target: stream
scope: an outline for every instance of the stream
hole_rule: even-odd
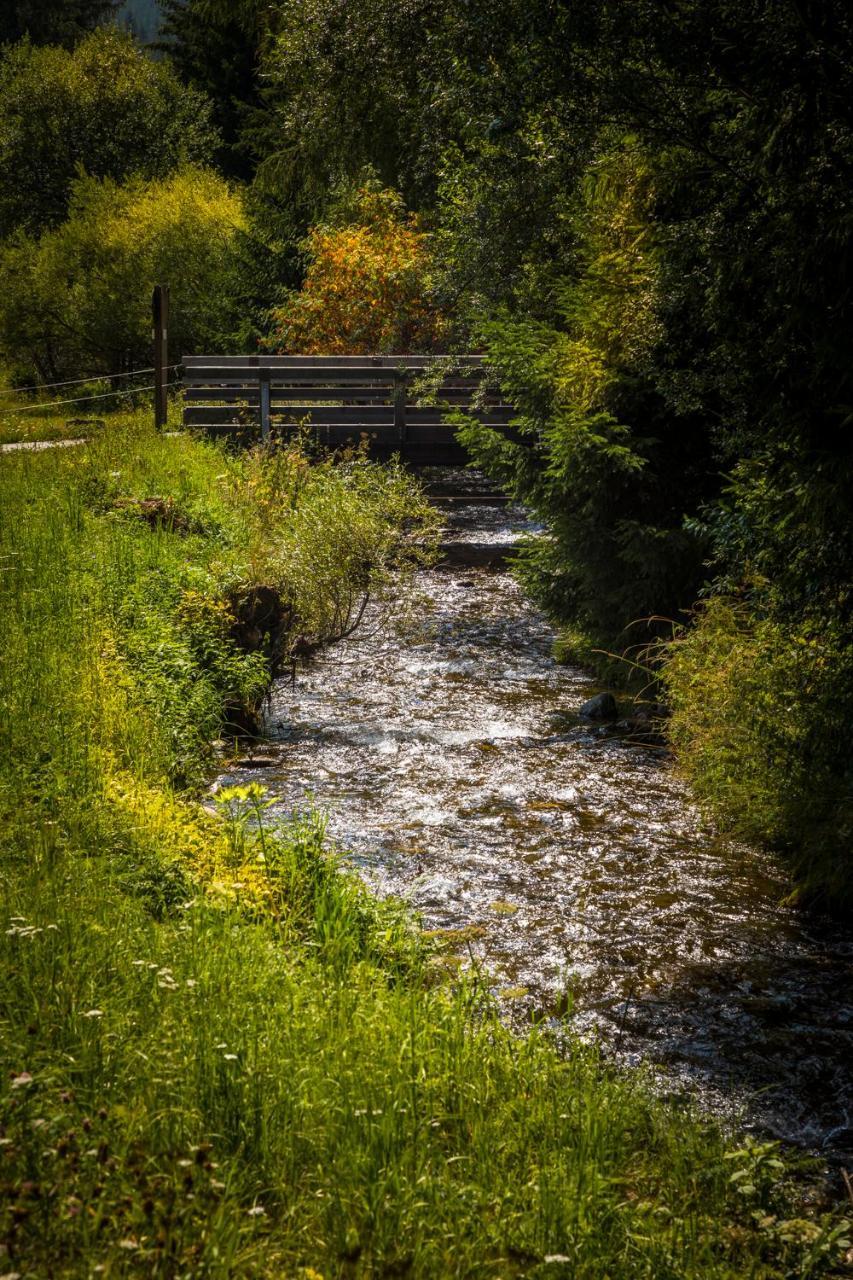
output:
[[[429,929],[470,929],[472,950],[512,1022],[558,1018],[626,1065],[650,1064],[665,1090],[688,1091],[713,1113],[851,1166],[853,1153],[853,929],[779,905],[790,887],[771,857],[723,839],[703,822],[666,754],[579,719],[578,709],[598,688],[588,673],[552,659],[553,631],[503,568],[453,564],[418,575],[416,620],[401,635],[375,607],[354,637],[324,652],[276,687],[267,717],[263,761],[236,761],[219,780],[221,786],[258,780],[277,798],[272,816],[313,803],[328,814],[328,831],[376,893],[405,898]],[[532,526],[520,507],[456,503],[449,517],[448,543],[473,549],[469,559],[485,561]]]

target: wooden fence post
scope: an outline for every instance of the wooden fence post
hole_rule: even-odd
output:
[[[259,372],[259,399],[261,436],[264,443],[268,442],[270,437],[271,391],[270,381],[271,377],[270,370],[261,368]]]
[[[169,286],[155,285],[152,300],[154,357],[154,405],[155,427],[160,430],[166,425],[168,410],[167,399],[168,365]]]
[[[406,442],[406,412],[408,388],[406,371],[398,368],[394,372],[394,423],[397,433],[398,442],[402,444]]]

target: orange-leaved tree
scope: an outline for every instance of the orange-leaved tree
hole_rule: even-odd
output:
[[[308,266],[301,290],[292,292],[271,314],[272,330],[266,346],[279,352],[345,354],[430,352],[444,350],[451,327],[431,296],[429,238],[413,215],[407,215],[398,193],[365,185],[356,194],[345,224],[318,225],[310,231],[305,244]]]

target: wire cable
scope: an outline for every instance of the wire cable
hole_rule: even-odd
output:
[[[59,387],[83,385],[87,383],[101,382],[109,378],[113,379],[134,377],[154,372],[154,367],[123,373],[93,375],[87,378],[44,384],[34,387],[10,388],[0,389],[0,395],[26,394]],[[169,372],[183,366],[180,364],[173,365],[164,367],[164,372]]]
[[[112,399],[122,395],[131,396],[143,392],[148,392],[156,390],[155,384],[151,384],[140,388],[132,388],[122,392],[115,391],[107,393],[70,399],[65,399],[52,402],[40,403],[5,411],[7,414],[14,415],[74,404],[84,404],[95,400]],[[167,384],[166,389],[180,385],[182,380],[178,379]]]

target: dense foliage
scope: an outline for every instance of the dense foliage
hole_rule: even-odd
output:
[[[0,249],[0,344],[20,377],[71,378],[75,373],[110,374],[145,367],[150,361],[151,289],[158,280],[174,280],[174,320],[171,327],[174,349],[217,348],[227,340],[237,286],[236,240],[245,223],[241,199],[214,173],[187,168],[160,181],[133,180],[123,186],[87,177],[76,182],[67,221],[37,238],[18,235]]]
[[[50,44],[73,45],[77,40],[113,15],[119,7],[120,0],[7,0],[0,15],[0,44],[12,43],[26,38],[36,44]]]
[[[80,42],[73,51],[52,47],[38,48],[25,42],[11,48],[0,58],[0,238],[20,228],[32,233],[61,222],[67,212],[73,184],[81,170],[92,176],[122,181],[130,177],[160,178],[184,163],[202,163],[210,158],[215,141],[207,101],[195,91],[182,85],[169,66],[141,56],[130,37],[111,30],[99,30]]]
[[[581,626],[593,641],[618,650],[646,644],[657,629],[650,616],[676,613],[694,598],[707,546],[700,533],[685,529],[683,517],[712,489],[708,436],[694,416],[668,411],[652,357],[661,332],[655,304],[661,273],[661,244],[650,216],[655,197],[654,176],[646,157],[631,145],[600,156],[585,180],[575,216],[577,276],[557,288],[552,323],[506,313],[477,324],[505,393],[521,414],[515,423],[521,438],[513,441],[473,419],[462,419],[462,439],[493,476],[542,512],[553,537],[529,540],[523,551],[523,575],[554,614]]]
[[[260,101],[257,74],[261,40],[270,11],[266,6],[246,0],[242,3],[224,3],[220,0],[161,0],[162,21],[160,51],[166,54],[184,81],[202,91],[212,104],[213,120],[222,140],[217,159],[229,176],[250,178],[252,169],[243,133],[252,110]]]
[[[407,216],[397,193],[364,185],[336,206],[334,223],[313,227],[303,248],[308,262],[301,290],[291,292],[272,314],[271,346],[285,352],[349,354],[440,350],[451,332],[430,294],[431,255],[428,238],[419,228],[416,218]]]

